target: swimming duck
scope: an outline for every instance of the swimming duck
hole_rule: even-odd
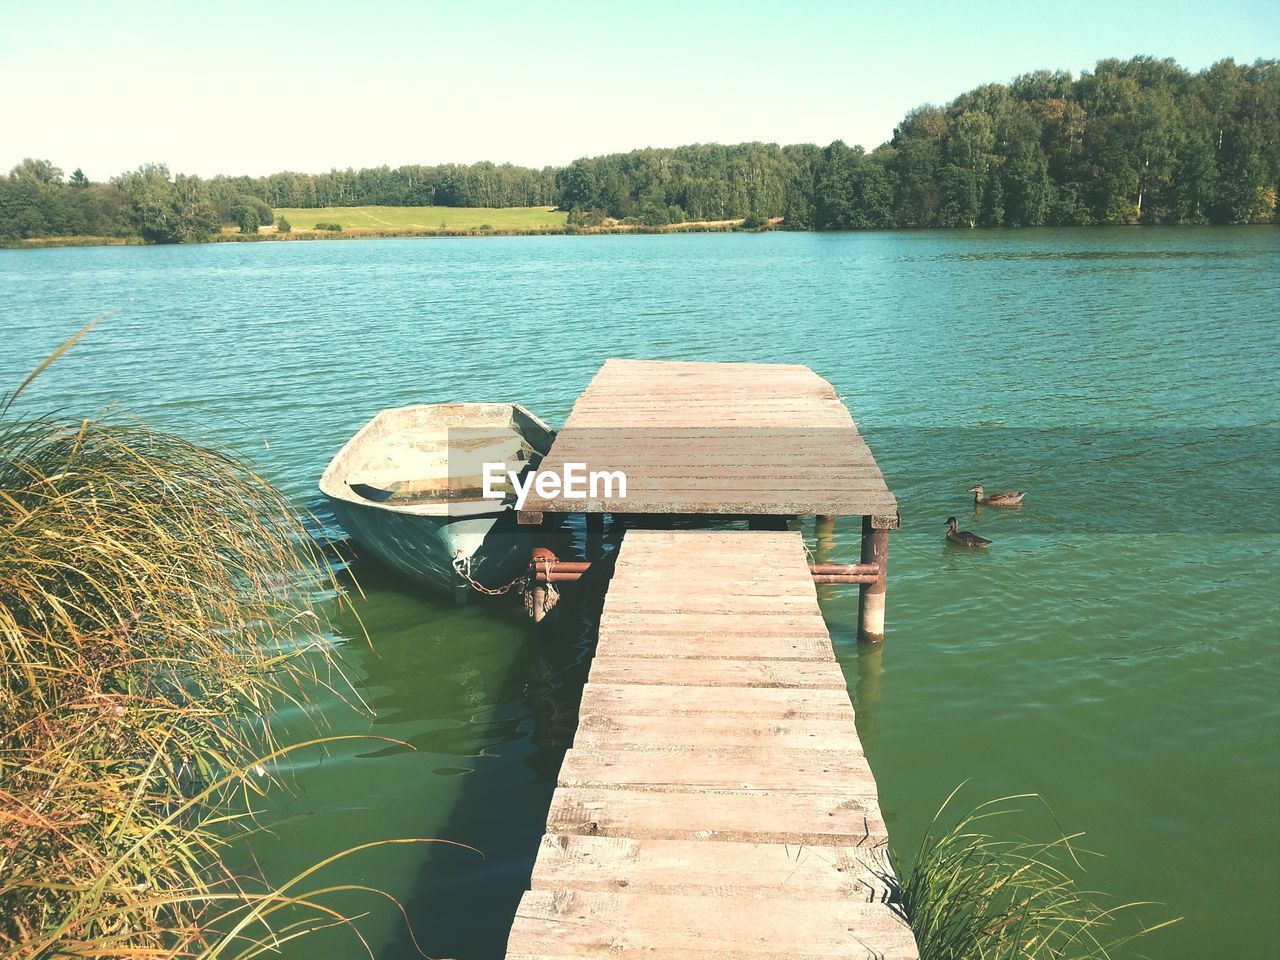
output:
[[[984,486],[978,485],[968,490],[975,495],[974,505],[1008,506],[1020,504],[1026,494],[1022,491],[1016,491],[997,493],[989,496],[985,495]]]
[[[948,530],[946,537],[947,541],[966,547],[987,547],[992,541],[968,531],[958,531],[958,519],[953,516],[947,519]]]

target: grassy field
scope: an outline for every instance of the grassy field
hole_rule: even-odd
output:
[[[278,208],[275,214],[285,216],[295,231],[312,229],[318,223],[339,223],[345,231],[356,230],[390,231],[447,230],[469,231],[487,227],[497,230],[530,230],[565,227],[568,213],[547,207],[483,208],[420,206],[414,207],[358,206],[353,207],[299,208]]]

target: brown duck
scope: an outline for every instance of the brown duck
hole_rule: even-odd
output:
[[[961,531],[957,529],[959,520],[953,516],[947,519],[948,531],[945,538],[950,542],[965,547],[987,547],[992,541],[968,531]]]
[[[974,504],[979,505],[1006,506],[1020,504],[1025,495],[1025,491],[1016,491],[997,493],[987,496],[982,485],[977,485],[968,491],[975,494]]]

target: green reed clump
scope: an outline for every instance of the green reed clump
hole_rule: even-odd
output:
[[[1048,842],[999,839],[986,831],[989,820],[1017,812],[1016,801],[1039,798],[1030,795],[1007,797],[980,804],[949,827],[943,825],[944,816],[956,795],[954,791],[938,812],[912,863],[900,867],[900,905],[915,935],[923,960],[1100,960],[1128,941],[1177,921],[1172,919],[1152,926],[1121,922],[1139,903],[1110,904],[1104,895],[1080,887],[1077,877],[1084,870],[1079,856],[1091,854],[1072,845],[1080,835],[1062,835]]]
[[[238,461],[145,426],[104,422],[17,421],[0,413],[0,956],[9,960],[52,957],[177,957],[227,950],[226,956],[249,956],[307,928],[295,909],[311,903],[307,895],[268,890],[230,872],[222,860],[231,824],[244,815],[248,799],[272,780],[271,760],[280,754],[268,721],[273,700],[300,698],[317,671],[335,669],[323,645],[303,658],[299,636],[314,636],[318,623],[310,602],[319,564],[297,513],[282,495]],[[343,921],[335,913],[312,903],[311,927]],[[288,910],[284,931],[268,931],[270,915]]]

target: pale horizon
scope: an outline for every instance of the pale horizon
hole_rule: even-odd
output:
[[[1228,56],[1245,63],[1280,54],[1280,28],[1261,2],[1218,4],[1211,18],[1195,3],[1080,3],[1068,19],[1003,1],[965,9],[934,2],[888,10],[873,4],[654,4],[643,10],[568,2],[537,6],[495,2],[482,14],[455,4],[384,2],[352,14],[328,3],[167,5],[147,1],[101,7],[68,1],[10,8],[0,46],[0,83],[6,91],[0,170],[33,156],[100,181],[148,162],[203,176],[486,161],[536,167],[564,165],[579,157],[698,143],[828,143],[838,139],[870,149],[889,139],[905,112],[924,103],[945,103],[972,87],[1040,69],[1083,72],[1101,58],[1171,57],[1194,72]]]

